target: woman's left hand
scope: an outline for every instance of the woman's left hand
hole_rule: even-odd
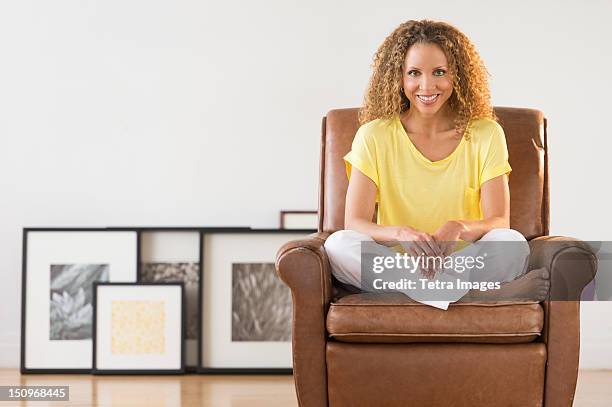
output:
[[[432,235],[438,243],[442,249],[445,257],[451,254],[456,242],[461,239],[462,234],[467,231],[467,227],[462,223],[458,221],[452,220],[442,225],[436,232]]]

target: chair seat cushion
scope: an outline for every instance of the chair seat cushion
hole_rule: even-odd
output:
[[[400,293],[359,293],[345,296],[330,304],[326,322],[328,334],[337,341],[350,342],[381,343],[440,342],[513,343],[533,342],[542,332],[544,315],[541,305],[534,301],[459,302],[450,304],[448,310],[443,310],[419,303]]]

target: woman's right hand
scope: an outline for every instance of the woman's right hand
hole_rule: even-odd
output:
[[[419,256],[436,257],[440,257],[444,258],[443,249],[430,234],[408,227],[396,227],[395,233],[397,237],[396,240],[404,249],[408,255],[418,259]],[[421,270],[422,276],[428,279],[433,279],[437,270],[433,265],[429,267]],[[426,264],[430,264],[428,261]]]
[[[443,255],[443,250],[431,235],[406,226],[401,226],[397,227],[394,227],[395,240],[404,248],[409,255],[416,257],[423,255],[434,257]]]

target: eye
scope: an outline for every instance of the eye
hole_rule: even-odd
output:
[[[411,70],[407,72],[408,77],[409,76],[413,76],[413,77],[418,75],[419,73],[419,71],[415,70]]]
[[[442,69],[438,69],[434,71],[434,75],[437,76],[443,76],[446,72],[446,71]]]

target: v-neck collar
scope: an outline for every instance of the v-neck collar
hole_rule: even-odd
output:
[[[424,156],[418,148],[414,144],[408,133],[404,127],[402,123],[399,115],[395,115],[396,124],[399,128],[401,137],[406,139],[410,149],[412,150],[415,155],[428,164],[433,165],[441,164],[451,160],[456,156],[461,149],[464,143],[465,139],[465,131],[461,138],[460,142],[450,154],[444,158],[439,160],[433,161]],[[471,121],[466,127],[466,132],[471,123]]]

